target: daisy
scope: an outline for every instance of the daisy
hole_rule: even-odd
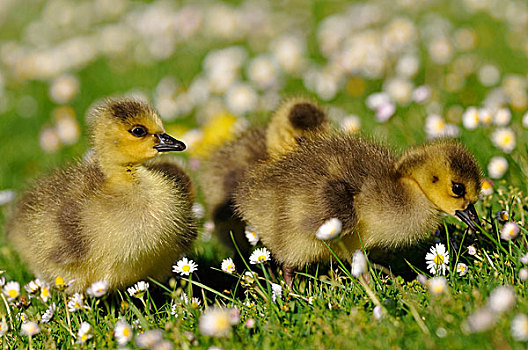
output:
[[[89,296],[96,297],[100,297],[106,294],[106,293],[108,289],[108,282],[105,280],[101,280],[103,281],[98,281],[93,283],[86,291],[86,292]]]
[[[383,317],[383,312],[382,308],[378,305],[373,309],[373,315],[376,320],[381,320]]]
[[[470,315],[464,323],[463,328],[469,333],[473,333],[482,332],[492,328],[496,321],[495,314],[486,308],[481,308],[474,313]]]
[[[468,246],[468,254],[472,256],[476,255],[477,251],[476,249],[473,245],[469,245],[471,246]]]
[[[463,276],[467,274],[467,272],[468,268],[466,264],[462,263],[458,263],[457,265],[457,269],[456,270],[459,275],[459,276]]]
[[[279,299],[282,298],[282,287],[278,284],[274,283],[273,282],[271,286],[272,288],[272,301],[275,302],[276,302],[278,296]]]
[[[348,115],[341,121],[340,126],[342,130],[348,133],[353,134],[358,133],[361,128],[361,120],[358,116],[354,115]]]
[[[512,321],[511,326],[511,332],[514,339],[518,341],[528,341],[528,317],[524,314],[517,314]]]
[[[429,289],[429,292],[433,295],[439,295],[445,293],[447,290],[447,280],[442,276],[438,277],[434,277],[429,280],[428,280],[427,284]]]
[[[37,323],[32,321],[28,321],[30,322],[23,322],[21,326],[21,334],[26,336],[30,337],[39,333],[40,331],[40,329]]]
[[[87,322],[82,322],[78,331],[77,339],[77,343],[82,344],[86,343],[86,341],[87,341],[93,337],[93,336],[91,332],[91,325]]]
[[[253,252],[250,257],[250,263],[253,264],[258,264],[263,263],[270,260],[270,252],[265,248],[259,248],[254,251]]]
[[[240,321],[240,313],[237,307],[233,307],[233,308],[228,309],[229,313],[230,324],[233,325],[237,325]]]
[[[227,273],[231,274],[235,272],[235,266],[233,261],[232,258],[227,258],[223,260],[221,264],[221,270]]]
[[[427,267],[432,275],[437,275],[441,274],[444,275],[449,268],[448,263],[449,265],[449,254],[446,250],[445,246],[441,243],[439,243],[434,246],[430,248],[430,252],[426,254],[426,259]]]
[[[499,211],[497,211],[496,214],[497,219],[501,221],[508,221],[509,219],[509,215],[507,211],[503,210]]]
[[[203,314],[200,318],[199,323],[199,329],[202,334],[206,336],[219,337],[225,337],[230,334],[232,325],[230,319],[229,310],[225,308],[208,308]]]
[[[200,299],[196,297],[192,297],[190,302],[190,306],[195,309],[198,309],[202,303]]]
[[[11,282],[6,283],[3,289],[3,292],[5,296],[6,294],[8,300],[10,301],[15,299],[16,298],[20,295],[20,286],[18,282],[14,281],[9,281]]]
[[[32,294],[36,293],[39,289],[40,287],[36,282],[32,280],[27,284],[24,287],[24,288],[28,294]]]
[[[509,109],[505,108],[501,108],[494,114],[493,119],[494,123],[499,126],[504,126],[510,123],[511,119],[511,113]]]
[[[0,337],[4,336],[8,330],[8,326],[5,320],[2,320],[0,323]]]
[[[493,144],[502,150],[507,153],[511,153],[516,145],[516,136],[513,130],[509,128],[500,128],[492,133],[491,138]]]
[[[504,175],[508,168],[508,163],[506,159],[504,157],[500,156],[496,156],[491,158],[489,163],[487,167],[488,173],[490,177],[496,179],[500,178]]]
[[[247,226],[245,230],[245,235],[251,245],[254,246],[259,242],[259,235],[258,231],[254,228],[250,226]]]
[[[158,329],[154,329],[152,330],[148,330],[143,333],[137,335],[135,340],[135,344],[139,347],[143,349],[148,349],[152,348],[157,344],[163,339],[163,334],[162,330]]]
[[[522,124],[524,128],[528,128],[528,112],[526,112],[523,116],[522,120]]]
[[[144,294],[149,287],[149,283],[144,281],[140,281],[133,285],[134,286],[128,288],[127,290],[130,296],[138,298],[142,298]]]
[[[196,271],[198,266],[193,260],[188,259],[184,256],[182,259],[178,261],[176,265],[173,265],[173,272],[176,272],[183,276],[188,276],[192,273]]]
[[[493,184],[491,181],[491,180],[486,179],[482,181],[481,195],[485,196],[493,194]]]
[[[332,239],[336,237],[340,234],[342,229],[342,225],[341,221],[337,218],[331,218],[323,223],[318,229],[316,233],[316,238],[322,240],[328,240]]]
[[[50,296],[50,290],[48,286],[46,285],[42,286],[41,287],[41,291],[40,296],[41,300],[45,303],[49,300]]]
[[[197,219],[201,219],[203,218],[205,213],[205,209],[203,205],[201,203],[195,202],[192,207],[192,211],[195,216]]]
[[[487,302],[488,308],[492,311],[496,313],[502,313],[507,311],[511,309],[514,305],[516,296],[514,291],[511,286],[499,286],[492,291],[489,297]]]
[[[65,288],[66,284],[64,280],[61,276],[57,276],[55,279],[55,286],[59,289]]]
[[[479,112],[477,108],[475,107],[469,107],[463,114],[462,118],[462,122],[465,128],[469,130],[473,130],[474,129],[478,126],[479,122]]]
[[[41,318],[41,323],[47,323],[53,318],[55,310],[56,310],[56,304],[54,303],[52,303],[44,313]]]
[[[363,252],[359,250],[356,250],[353,255],[352,264],[352,268],[351,272],[353,276],[358,277],[363,274],[366,273],[367,269],[367,262],[365,256]]]
[[[505,224],[501,230],[500,235],[501,239],[508,241],[509,241],[517,237],[519,233],[520,229],[517,223],[513,222],[509,222]]]
[[[528,265],[528,253],[526,253],[526,254],[520,257],[520,261],[525,265]]]
[[[125,321],[123,320],[119,320],[116,324],[114,328],[114,335],[118,344],[118,345],[122,346],[127,344],[131,339],[133,335],[132,327]]]
[[[518,276],[521,281],[525,281],[528,280],[528,269],[524,268],[521,268],[519,271]]]
[[[83,297],[80,293],[76,293],[71,297],[70,297],[68,302],[67,303],[68,310],[71,312],[74,312],[80,310],[83,306],[84,302]]]

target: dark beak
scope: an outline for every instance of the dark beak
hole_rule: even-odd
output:
[[[455,211],[455,215],[462,221],[468,225],[472,230],[477,231],[479,230],[478,226],[480,226],[480,221],[478,217],[478,215],[473,205],[474,204],[469,204],[466,208],[465,210],[461,211],[459,210]]]
[[[178,151],[182,151],[186,149],[186,145],[181,141],[177,140],[165,133],[163,134],[156,134],[156,135],[160,141],[160,144],[153,147],[159,152]]]

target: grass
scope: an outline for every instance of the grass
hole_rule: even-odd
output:
[[[490,125],[468,130],[461,125],[461,113],[469,106],[481,107],[493,88],[504,87],[509,76],[516,74],[526,81],[528,62],[527,41],[506,18],[490,10],[471,10],[460,1],[428,1],[414,6],[394,5],[368,28],[375,30],[386,27],[397,16],[409,19],[419,35],[409,52],[415,52],[420,62],[418,72],[410,78],[415,86],[425,84],[433,88],[432,100],[436,102],[447,122],[460,126],[460,138],[476,156],[485,172],[491,157],[500,155],[507,159],[509,168],[505,175],[494,182],[493,193],[484,197],[475,205],[483,221],[483,231],[475,234],[454,218],[446,218],[445,224],[427,240],[407,249],[392,252],[390,262],[381,266],[370,260],[367,273],[358,279],[350,274],[350,264],[334,259],[327,264],[316,265],[298,273],[291,290],[287,289],[277,268],[272,261],[260,265],[238,264],[236,273],[230,275],[219,270],[222,259],[236,256],[203,231],[188,256],[199,264],[198,271],[188,277],[174,275],[170,282],[149,280],[150,288],[140,301],[123,291],[99,298],[85,297],[85,308],[71,313],[66,306],[69,297],[59,288],[52,288],[50,300],[30,296],[21,288],[23,294],[11,303],[1,294],[0,316],[10,328],[0,339],[3,348],[117,348],[113,326],[121,319],[132,325],[135,339],[149,330],[162,329],[163,338],[178,348],[208,349],[215,346],[227,349],[308,348],[526,348],[526,342],[514,339],[511,330],[512,321],[518,313],[528,314],[527,288],[519,273],[524,266],[520,259],[527,253],[527,215],[528,133],[521,121],[527,105],[519,107],[519,99],[504,102],[512,113],[510,127],[516,134],[516,148],[509,154],[492,145],[490,138],[497,127]],[[51,97],[49,91],[55,76],[41,78],[18,75],[5,57],[16,50],[7,41],[32,49],[36,47],[28,37],[30,25],[45,17],[45,9],[52,2],[42,1],[38,4],[22,1],[11,6],[12,20],[2,20],[6,7],[0,11],[0,28],[6,41],[0,44],[0,76],[4,78],[5,88],[0,90],[1,147],[0,190],[21,191],[35,178],[82,156],[89,146],[83,115],[96,99],[138,90],[154,101],[159,82],[168,75],[180,83],[175,94],[185,91],[198,74],[203,74],[203,59],[213,50],[236,45],[247,49],[248,59],[268,50],[270,42],[282,33],[307,32],[306,55],[314,64],[325,65],[330,61],[321,53],[316,30],[327,16],[346,13],[351,5],[340,1],[314,1],[309,8],[297,1],[269,5],[275,27],[264,34],[248,33],[226,37],[201,29],[192,39],[178,39],[175,50],[166,57],[137,58],[155,38],[140,39],[132,37],[133,44],[117,54],[103,54],[67,70],[76,76],[80,84],[80,92],[63,104]],[[405,103],[397,105],[397,113],[386,123],[379,123],[364,102],[369,95],[382,90],[405,51],[398,51],[386,56],[387,69],[379,76],[357,73],[346,77],[362,88],[340,85],[336,94],[325,104],[361,116],[362,132],[398,149],[425,141],[424,120],[436,107],[432,104]],[[125,2],[127,6],[123,12],[96,19],[86,27],[81,22],[82,16],[55,28],[46,47],[53,48],[66,38],[78,38],[93,34],[108,24],[126,24],[135,8],[141,13],[157,8],[161,2]],[[466,50],[457,48],[448,63],[436,64],[431,56],[426,28],[440,17],[450,22],[450,35],[455,41],[457,30],[470,29],[477,39],[474,47]],[[53,111],[62,104],[72,107],[82,132],[80,139],[70,145],[63,144],[53,152],[47,152],[38,144],[42,129],[54,125]],[[441,241],[448,247],[450,257],[446,291],[438,295],[430,294],[428,287],[415,279],[418,273],[427,274],[425,256],[431,245]],[[469,316],[487,305],[490,295],[498,286],[514,286],[516,304],[507,311],[493,316],[493,325],[479,332],[470,332],[465,325]],[[206,309],[214,305],[238,309],[241,320],[222,337],[205,336],[198,327]],[[35,278],[2,235],[0,239],[0,266],[6,281],[17,281],[22,286]],[[166,122],[167,128],[181,134],[193,129],[204,129],[207,125],[203,110],[197,105],[177,119]],[[282,71],[278,95],[312,95],[321,100],[316,91],[306,88],[300,76]],[[41,332],[31,337],[21,335],[22,313],[31,321],[40,321],[45,311],[53,302],[57,306],[51,322],[39,324]],[[521,230],[517,239],[506,241],[499,237],[503,225],[494,214],[500,210],[508,211],[510,220],[519,223]],[[491,86],[483,85],[478,76],[478,68],[492,63],[501,73],[500,81]],[[90,323],[92,338],[78,345],[78,331],[82,322]],[[242,116],[251,122],[262,122],[270,112],[264,109]],[[462,77],[463,85],[455,90],[444,82],[451,73]],[[460,277],[456,271],[457,262],[467,263],[468,273]],[[4,230],[9,204],[0,215],[0,233]],[[273,301],[273,284],[283,285],[282,294]],[[184,301],[183,294],[201,300],[200,306]],[[190,151],[181,158],[189,164],[198,157]],[[471,63],[469,73],[460,73],[465,58]],[[381,320],[373,316],[376,304],[384,311]],[[370,3],[382,10],[388,3],[376,0]],[[259,278],[250,278],[243,273],[251,268]],[[237,11],[244,8],[238,1],[228,5]],[[467,253],[470,244],[478,250],[474,256]],[[242,70],[241,79],[248,82],[247,72]],[[86,2],[73,5],[62,4],[57,11]],[[336,128],[342,119],[336,111]],[[133,339],[128,345],[133,349],[138,346]],[[212,5],[199,3],[200,10]],[[209,96],[208,102],[224,95]],[[359,28],[358,35],[368,29]]]

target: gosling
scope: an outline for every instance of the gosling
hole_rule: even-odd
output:
[[[318,133],[326,132],[330,127],[326,113],[317,104],[306,98],[293,98],[285,101],[274,113],[267,127],[253,128],[241,134],[236,139],[222,147],[205,160],[200,175],[201,186],[204,193],[206,205],[210,210],[212,218],[215,224],[215,234],[223,244],[234,249],[230,233],[231,232],[238,248],[243,252],[249,251],[250,245],[244,234],[246,225],[240,217],[234,213],[233,200],[233,195],[247,168],[251,165],[270,158],[278,158],[285,154],[294,150],[302,143],[311,138]]]
[[[330,261],[331,253],[322,241],[316,238],[317,229],[329,219],[336,218],[342,222],[341,244],[334,241],[327,242],[340,258],[350,261],[354,251],[363,247],[368,250],[390,250],[409,245],[423,238],[438,226],[444,213],[457,216],[474,230],[479,222],[473,204],[478,200],[481,187],[481,172],[473,155],[459,143],[451,140],[442,140],[410,149],[398,158],[387,148],[362,138],[339,135],[321,135],[312,141],[301,144],[297,150],[277,160],[259,163],[249,168],[234,195],[237,215],[256,228],[264,245],[269,248],[273,256],[283,266],[283,276],[287,284],[291,286],[294,271],[311,263]]]
[[[159,153],[184,150],[186,145],[166,134],[160,117],[148,104],[130,99],[117,99],[107,101],[93,109],[87,118],[92,131],[93,155],[68,168],[55,171],[49,176],[41,179],[25,193],[16,206],[7,226],[7,236],[34,273],[40,278],[51,284],[57,276],[74,281],[67,291],[71,293],[85,291],[93,282],[106,279],[110,291],[120,289],[148,277],[162,280],[171,274],[171,265],[191,244],[197,233],[196,223],[192,212],[193,192],[191,181],[181,168],[169,160],[153,160]]]

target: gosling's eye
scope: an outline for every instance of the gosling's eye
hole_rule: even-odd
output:
[[[136,126],[130,130],[130,133],[135,136],[138,137],[142,137],[146,135],[147,135],[147,130],[142,126]]]
[[[452,192],[458,197],[462,197],[465,193],[465,187],[463,184],[457,183],[453,183],[452,188]]]

